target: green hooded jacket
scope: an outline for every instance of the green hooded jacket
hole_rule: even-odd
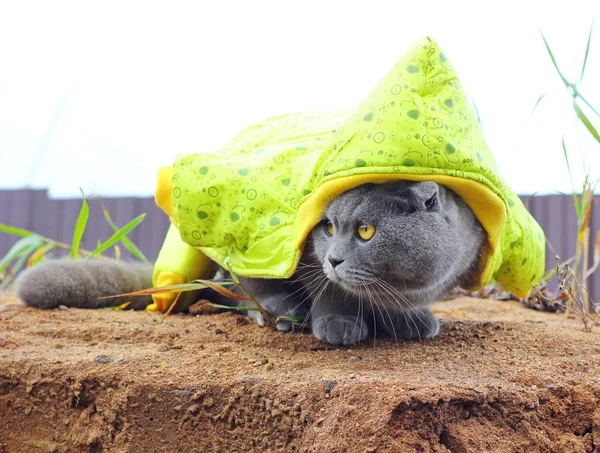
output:
[[[213,260],[241,276],[279,278],[290,277],[295,270],[307,235],[318,221],[328,201],[357,185],[402,180],[431,180],[450,188],[465,200],[487,231],[491,248],[475,287],[484,286],[493,277],[506,290],[525,297],[544,272],[545,235],[513,191],[506,185],[484,140],[480,126],[446,55],[431,37],[418,40],[377,85],[356,109],[296,113],[271,118],[246,128],[219,150],[178,157],[172,167],[161,169],[156,194],[157,202],[171,218],[173,224],[155,267],[155,285],[173,284],[207,276]],[[172,301],[172,297],[160,296],[151,309],[165,310]]]

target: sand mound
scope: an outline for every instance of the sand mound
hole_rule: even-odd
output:
[[[382,340],[349,349],[329,347],[306,334],[284,334],[260,328],[239,315],[228,313],[201,316],[177,315],[166,317],[150,313],[76,309],[40,311],[12,302],[0,303],[0,452],[293,452],[587,452],[600,452],[600,333],[585,333],[577,320],[567,320],[564,315],[534,312],[515,303],[472,299],[460,299],[439,304],[435,309],[445,322],[439,339],[419,343]]]

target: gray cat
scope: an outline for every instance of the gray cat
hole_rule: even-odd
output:
[[[307,239],[300,265],[290,280],[241,278],[241,283],[261,304],[266,310],[281,316],[300,316],[309,319],[314,336],[327,343],[350,345],[364,340],[369,334],[377,335],[379,329],[397,338],[408,339],[423,339],[435,337],[439,331],[439,322],[427,307],[456,287],[469,287],[481,270],[482,255],[490,249],[484,229],[462,199],[451,190],[432,182],[413,182],[402,181],[384,184],[366,184],[348,191],[329,203],[320,222],[312,230]],[[94,308],[121,303],[114,300],[97,300],[98,297],[133,291],[151,286],[151,266],[95,261],[56,261],[41,264],[23,273],[17,283],[17,295],[28,305],[43,308],[54,308],[61,304],[75,307]],[[277,325],[278,330],[289,331],[293,326],[289,321],[281,321]],[[261,326],[266,320],[257,312],[248,312]],[[133,308],[142,308],[151,301],[141,297]],[[232,300],[219,301],[235,305]]]

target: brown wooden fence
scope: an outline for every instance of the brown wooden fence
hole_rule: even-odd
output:
[[[81,204],[81,200],[49,199],[46,190],[8,190],[0,192],[0,223],[28,229],[50,238],[70,244],[73,230]],[[113,231],[103,217],[103,206],[107,209],[116,224],[122,226],[141,213],[146,213],[148,217],[129,236],[140,248],[150,260],[154,260],[157,256],[169,224],[168,218],[155,204],[153,198],[108,198],[88,200],[90,207],[90,216],[82,245],[87,249],[95,248],[97,241],[107,239]],[[563,260],[574,254],[577,226],[574,208],[571,196],[561,195],[549,195],[547,196],[525,196],[521,198],[547,234],[548,243],[546,263],[548,269],[553,268],[555,264],[555,255],[559,254]],[[596,232],[600,229],[600,209],[594,208],[590,220],[590,226],[593,236],[589,242],[594,242]],[[0,233],[0,257],[4,255],[16,241],[15,237]],[[596,272],[588,283],[588,287],[595,300],[600,300],[600,278]]]
[[[88,199],[90,214],[86,230],[82,240],[83,247],[88,250],[96,248],[97,241],[107,239],[114,232],[103,216],[103,208],[106,208],[115,224],[120,227],[142,213],[147,213],[145,220],[134,230],[128,236],[143,252],[151,260],[156,259],[169,224],[169,219],[163,211],[156,206],[153,197],[144,198],[114,198]],[[62,242],[71,243],[74,227],[81,205],[81,199],[49,199],[46,190],[9,190],[0,192],[0,223],[31,230],[43,236]],[[0,257],[19,239],[0,232]]]

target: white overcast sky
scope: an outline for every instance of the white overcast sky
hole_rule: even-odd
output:
[[[480,112],[486,138],[508,183],[519,193],[571,191],[560,139],[565,135],[576,182],[581,180],[583,154],[594,178],[600,176],[600,149],[582,128],[579,134],[566,93],[545,51],[538,27],[544,32],[567,78],[574,79],[579,75],[589,28],[600,9],[600,1],[472,1],[308,1],[86,2],[36,2],[0,0],[0,188],[49,187],[53,196],[77,196],[80,185],[88,195],[152,195],[157,167],[171,163],[176,153],[216,149],[242,127],[269,116],[305,109],[355,107],[417,37],[429,34],[438,40],[455,67],[466,91]],[[599,109],[600,103],[600,26],[597,22],[582,91]],[[548,95],[528,122],[534,104],[543,93]]]

